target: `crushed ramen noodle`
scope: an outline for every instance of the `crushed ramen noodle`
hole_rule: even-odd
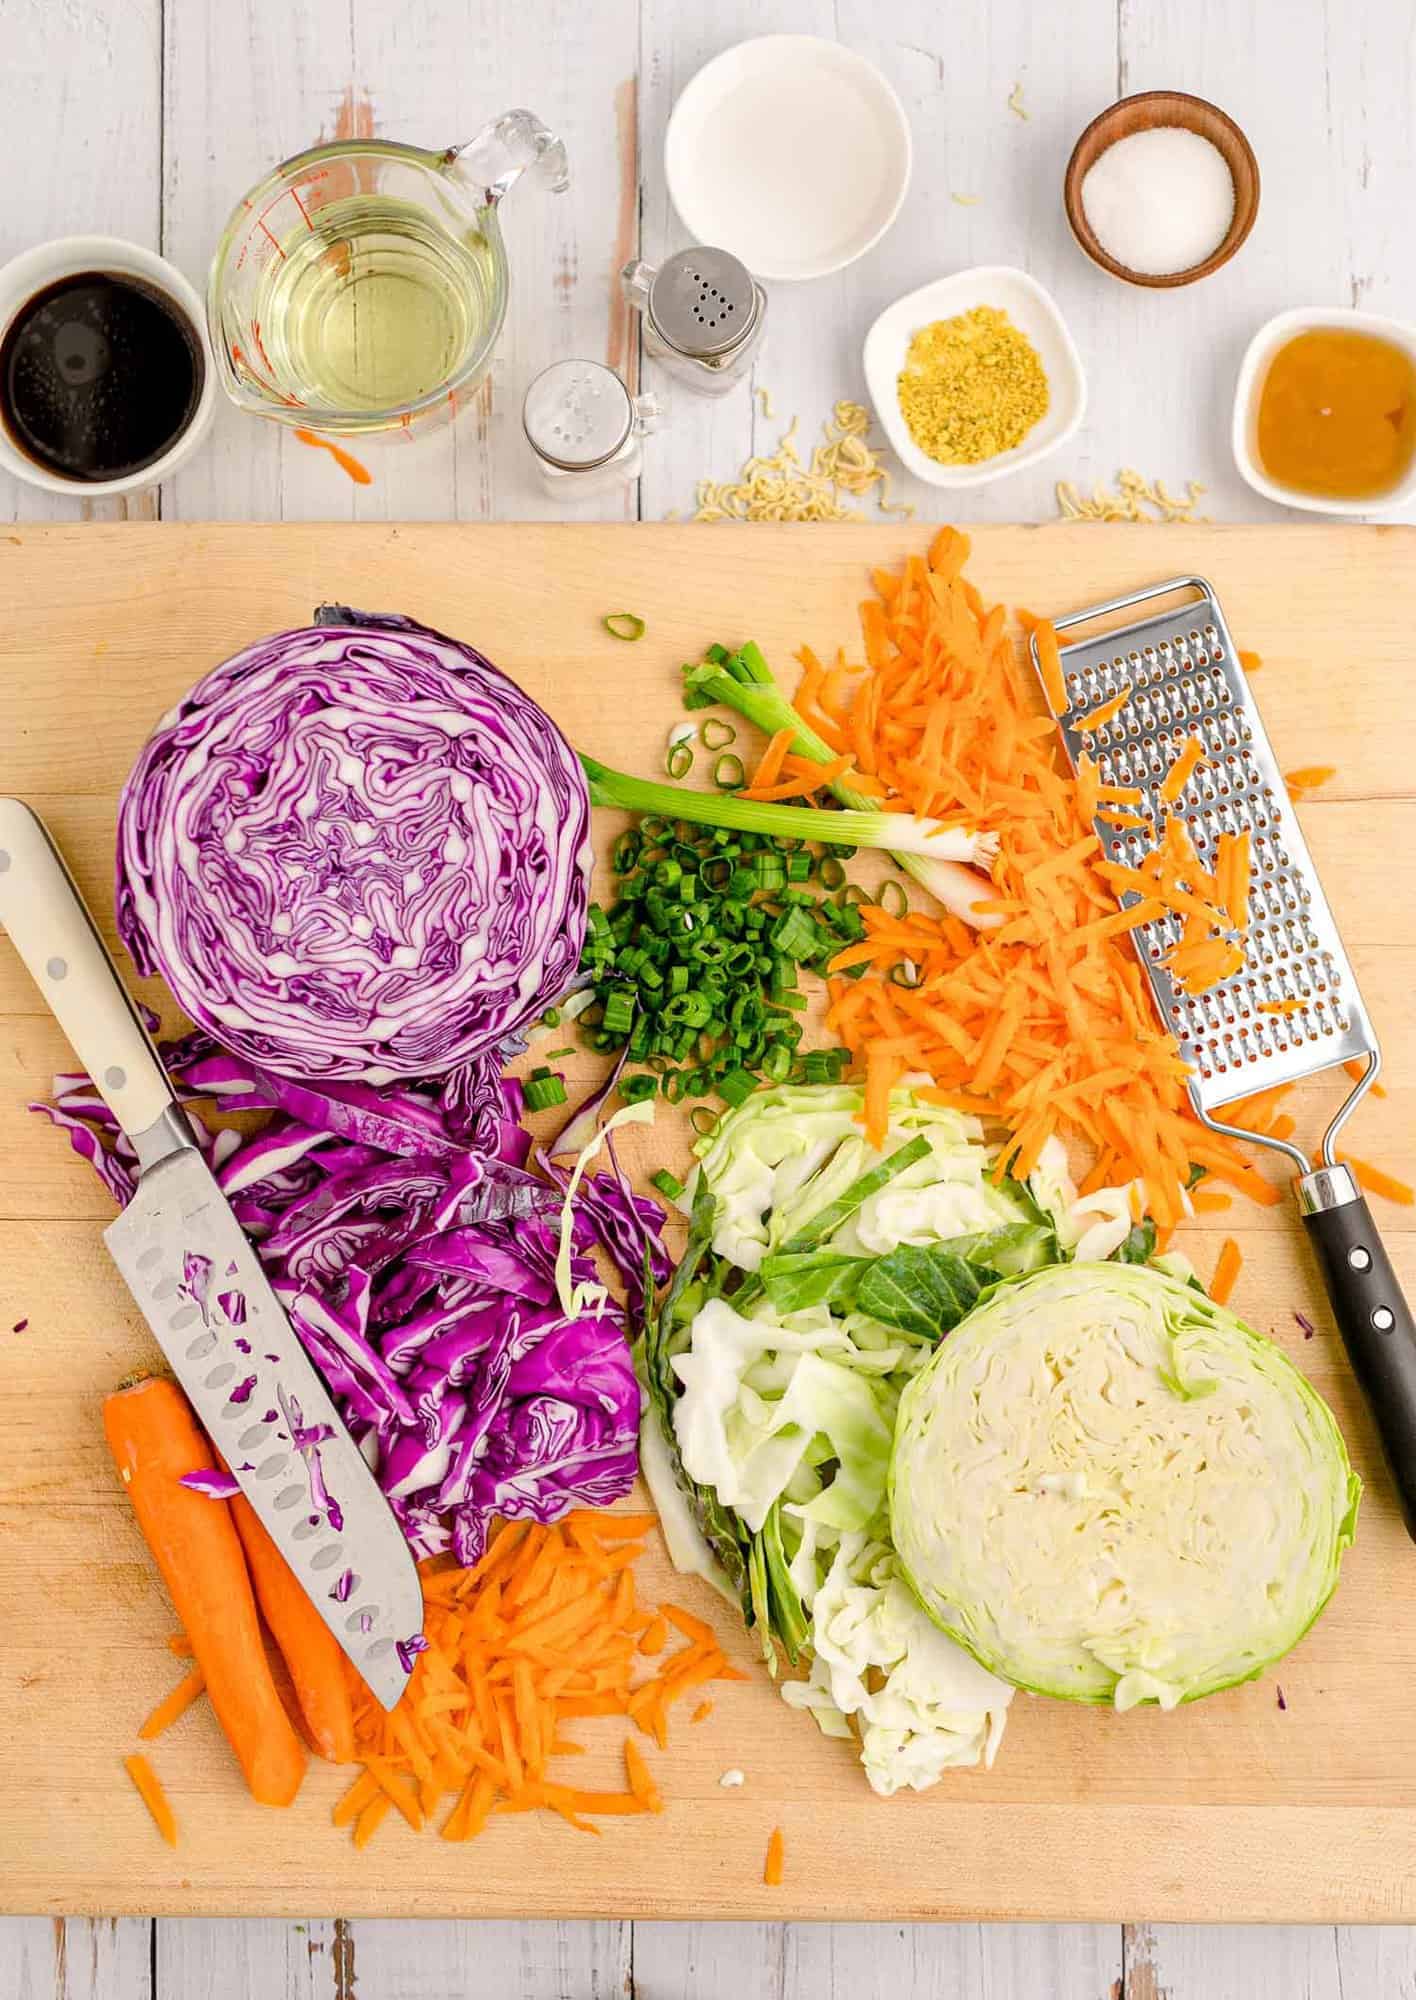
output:
[[[809,464],[804,464],[794,442],[798,419],[793,420],[772,454],[752,456],[734,480],[698,482],[695,521],[780,521],[791,522],[865,520],[863,511],[846,505],[843,496],[862,497],[874,493],[879,511],[912,517],[913,506],[888,500],[890,472],[867,439],[871,416],[863,406],[844,399],[836,403],[831,420],[823,426],[823,441],[814,447]],[[772,415],[766,390],[759,390],[764,416]]]
[[[1194,480],[1187,481],[1183,496],[1170,492],[1163,481],[1148,482],[1133,468],[1121,469],[1111,490],[1098,485],[1090,497],[1081,495],[1073,482],[1058,482],[1055,489],[1060,514],[1063,519],[1077,521],[1120,521],[1189,523],[1207,518],[1196,514],[1197,502],[1206,489]]]

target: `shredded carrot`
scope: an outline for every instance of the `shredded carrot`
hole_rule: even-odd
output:
[[[1302,1011],[1308,1003],[1304,999],[1294,998],[1287,998],[1283,1000],[1259,1003],[1257,1011],[1263,1014],[1287,1017]]]
[[[1242,1254],[1233,1238],[1224,1238],[1209,1291],[1212,1300],[1222,1305],[1227,1303],[1242,1267]]]
[[[693,1725],[704,1722],[713,1712],[714,1704],[712,1700],[706,1699],[699,1702],[691,1714],[690,1721]]]
[[[205,1690],[205,1675],[200,1667],[193,1667],[152,1711],[139,1727],[138,1734],[141,1741],[153,1740],[171,1726]]]
[[[1263,663],[1260,655],[1256,652],[1239,649],[1238,654],[1238,660],[1244,671],[1248,674],[1260,669]]]
[[[1222,1190],[1201,1188],[1192,1192],[1190,1197],[1192,1206],[1197,1213],[1223,1212],[1232,1206],[1231,1196]]]
[[[148,1759],[139,1752],[123,1758],[124,1767],[146,1806],[163,1840],[170,1846],[177,1846],[177,1831],[175,1818],[164,1790]]]
[[[1087,732],[1097,729],[1115,718],[1131,699],[1133,690],[1129,683],[1116,695],[1102,702],[1095,708],[1073,722],[1072,728],[1080,732]]]
[[[1319,766],[1302,767],[1284,775],[1284,781],[1290,791],[1303,792],[1317,787],[1327,782],[1336,775],[1336,767],[1317,765]]]
[[[1159,788],[1161,798],[1169,804],[1178,800],[1195,771],[1206,761],[1204,750],[1199,740],[1191,736],[1185,742],[1176,758],[1168,770]]]
[[[1380,1195],[1397,1204],[1408,1206],[1416,1202],[1416,1193],[1410,1186],[1368,1162],[1350,1154],[1339,1153],[1337,1157],[1350,1168],[1365,1191]]]
[[[1362,1081],[1370,1064],[1361,1058],[1352,1058],[1343,1064],[1344,1072],[1355,1081]],[[1379,1082],[1374,1082],[1370,1087],[1370,1095],[1375,1099],[1381,1099],[1387,1096],[1386,1088]]]
[[[764,1865],[763,1879],[765,1886],[776,1887],[782,1883],[784,1870],[784,1840],[781,1828],[773,1828],[769,1838]]]
[[[769,787],[776,783],[782,769],[784,760],[791,747],[796,735],[795,729],[788,725],[774,733],[762,758],[750,781],[750,789]]]
[[[1078,1147],[1119,1183],[1138,1181],[1158,1229],[1173,1227],[1187,1212],[1184,1196],[1194,1165],[1265,1205],[1283,1199],[1234,1142],[1208,1134],[1192,1114],[1178,1042],[1156,1014],[1135,954],[1164,965],[1181,993],[1201,993],[1233,977],[1244,967],[1252,866],[1247,834],[1222,834],[1203,863],[1180,811],[1166,812],[1204,757],[1199,741],[1180,746],[1154,821],[1141,786],[1105,783],[1090,757],[1069,774],[1054,718],[1068,712],[1067,683],[1055,630],[1026,611],[1016,615],[1033,638],[1051,719],[1041,712],[1033,676],[1003,633],[999,607],[987,607],[960,571],[969,539],[954,530],[937,540],[934,568],[912,557],[896,575],[877,572],[872,654],[856,680],[847,715],[856,771],[869,770],[887,787],[884,804],[996,836],[990,930],[970,930],[950,916],[892,917],[879,906],[861,905],[862,936],[832,959],[827,1024],[848,1048],[864,1080],[866,1134],[884,1136],[892,1091],[906,1072],[926,1072],[937,1101],[987,1117],[1004,1128],[1003,1161],[1024,1172],[1053,1137]],[[814,712],[823,681],[819,663],[806,654],[797,712]],[[909,985],[893,984],[890,975],[907,960],[913,969]]]
[[[443,1798],[453,1798],[438,1831],[449,1842],[474,1839],[494,1812],[550,1811],[582,1831],[596,1833],[595,1817],[662,1812],[663,1797],[633,1737],[625,1741],[626,1791],[600,1793],[560,1785],[547,1775],[557,1756],[580,1754],[584,1746],[561,1737],[561,1726],[578,1717],[621,1716],[661,1745],[667,1742],[667,1709],[709,1681],[735,1678],[708,1623],[674,1605],[647,1612],[636,1602],[633,1573],[652,1515],[599,1515],[578,1509],[553,1527],[504,1528],[474,1570],[423,1565],[427,1650],[419,1656],[403,1699],[388,1715],[369,1700],[348,1668],[354,1703],[355,1754],[364,1772],[335,1808],[335,1823],[353,1826],[356,1843],[367,1842],[391,1805],[416,1831],[432,1821]],[[636,1660],[666,1649],[672,1629],[687,1641],[636,1684]]]

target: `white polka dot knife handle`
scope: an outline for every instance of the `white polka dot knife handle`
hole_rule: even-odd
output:
[[[0,922],[77,1055],[126,1132],[135,1140],[161,1122],[176,1107],[171,1088],[145,1029],[68,869],[39,817],[18,799],[0,796]]]

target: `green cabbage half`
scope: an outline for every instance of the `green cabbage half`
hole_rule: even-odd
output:
[[[1081,1702],[1173,1706],[1255,1677],[1295,1645],[1335,1590],[1342,1553],[1352,1542],[1361,1488],[1330,1410],[1278,1347],[1192,1286],[1147,1268],[1102,1263],[1052,1267],[996,1288],[955,1329],[902,1396],[889,1480],[892,1537],[907,1578],[930,1616],[998,1676],[1039,1693]]]

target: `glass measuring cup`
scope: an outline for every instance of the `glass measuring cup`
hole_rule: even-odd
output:
[[[501,200],[529,167],[559,193],[569,181],[564,145],[531,112],[513,109],[483,128],[472,141],[436,152],[376,139],[327,144],[285,162],[238,203],[217,246],[208,282],[207,319],[219,379],[236,405],[285,423],[332,434],[408,436],[455,417],[487,370],[505,314],[509,288],[508,265],[497,213]]]

